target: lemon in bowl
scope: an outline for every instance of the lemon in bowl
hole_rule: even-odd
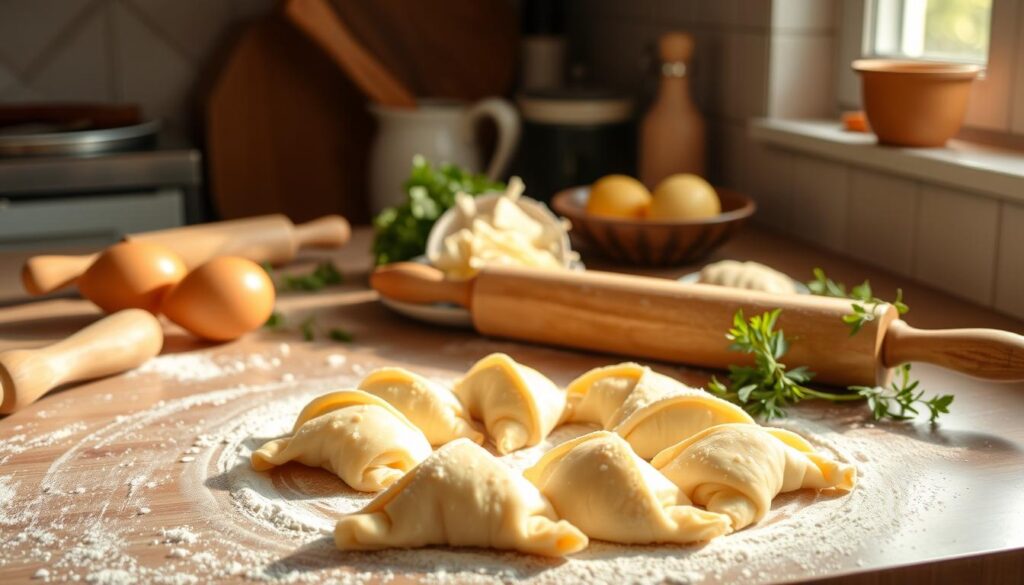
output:
[[[650,220],[692,220],[716,217],[722,212],[721,203],[716,191],[704,178],[691,174],[677,174],[668,177],[660,182],[654,192],[647,215]]]
[[[610,217],[639,219],[644,217],[651,204],[651,195],[647,188],[638,180],[629,176],[616,174],[603,177],[591,185],[586,207],[587,214]]]

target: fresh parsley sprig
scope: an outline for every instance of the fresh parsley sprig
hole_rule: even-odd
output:
[[[895,420],[909,420],[921,415],[915,404],[928,409],[930,422],[935,422],[941,414],[949,413],[949,408],[955,398],[952,394],[934,396],[925,400],[923,391],[918,389],[919,381],[910,379],[911,365],[907,363],[900,366],[896,378],[888,389],[880,387],[851,386],[850,389],[866,399],[875,419],[889,418]]]
[[[329,286],[338,285],[344,283],[344,276],[331,261],[322,261],[316,265],[313,271],[307,274],[293,275],[287,275],[277,278],[273,267],[268,263],[263,264],[264,269],[275,283],[278,289],[284,291],[317,291]]]
[[[305,341],[314,341],[320,329],[316,320],[317,314],[311,314],[298,324],[298,331],[302,336]],[[280,312],[274,311],[263,326],[266,328],[275,331],[288,331],[289,329],[284,315]],[[348,343],[354,341],[354,337],[352,333],[340,327],[330,328],[326,333],[327,337],[335,341]]]
[[[841,298],[849,298],[854,300],[851,306],[853,312],[843,316],[842,320],[851,328],[850,336],[857,334],[865,324],[875,319],[879,307],[888,302],[873,295],[872,289],[868,279],[847,291],[845,285],[828,278],[822,268],[813,268],[814,280],[807,283],[808,288],[813,294]],[[909,307],[903,302],[903,294],[902,289],[897,289],[896,299],[891,303],[901,315],[909,311]]]
[[[425,253],[427,239],[432,227],[441,214],[454,205],[457,192],[462,192],[475,195],[504,189],[504,184],[489,180],[485,175],[472,173],[452,164],[443,164],[435,167],[422,156],[415,156],[411,173],[403,188],[407,198],[402,204],[385,209],[373,219],[375,231],[373,246],[374,262],[378,265],[411,259]]]
[[[320,290],[328,286],[338,285],[344,283],[344,278],[341,272],[335,266],[331,261],[324,261],[317,264],[313,272],[303,275],[284,275],[282,279],[282,290],[289,290],[314,291]]]
[[[780,360],[788,351],[789,345],[782,330],[773,330],[782,310],[777,309],[746,319],[741,309],[734,314],[733,325],[725,337],[732,342],[730,350],[753,355],[755,366],[729,366],[728,386],[713,377],[709,385],[709,390],[720,397],[738,404],[753,415],[763,415],[765,419],[784,417],[786,407],[809,398],[817,398],[833,401],[845,401],[862,399],[855,394],[840,394],[825,392],[810,388],[805,385],[815,374],[805,367],[789,368]]]

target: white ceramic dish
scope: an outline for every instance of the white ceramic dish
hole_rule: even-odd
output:
[[[427,323],[454,328],[472,328],[472,318],[468,309],[447,303],[437,303],[428,305],[409,303],[381,297],[381,302],[390,309],[404,316]],[[466,226],[454,207],[447,210],[435,223],[428,238],[426,247],[428,253],[439,253],[445,237]],[[515,202],[529,216],[547,226],[561,227],[562,221],[542,203],[527,197],[519,197]],[[584,267],[572,252],[571,246],[567,233],[557,243],[555,254],[567,269],[582,270]],[[477,209],[485,213],[491,212],[503,193],[492,193],[475,197]],[[412,261],[429,264],[428,256],[419,256]]]
[[[456,207],[452,207],[443,213],[434,224],[428,237],[426,247],[427,257],[438,255],[447,236],[461,229],[469,226],[465,225]],[[557,216],[544,204],[529,197],[521,196],[515,202],[526,214],[542,224],[560,229],[563,221]],[[554,254],[566,268],[570,268],[575,257],[572,251],[567,232],[558,242]],[[490,213],[504,193],[491,193],[479,196],[474,199],[478,210],[484,213]]]
[[[473,329],[472,318],[469,310],[459,306],[445,303],[423,304],[409,303],[380,296],[380,301],[388,308],[406,317],[427,323],[447,327]]]
[[[689,284],[695,284],[699,283],[700,275],[700,271],[690,273],[678,278],[678,281]],[[793,282],[798,294],[812,294],[805,284],[795,279],[790,278]]]

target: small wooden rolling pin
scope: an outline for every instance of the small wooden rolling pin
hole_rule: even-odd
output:
[[[275,214],[126,235],[124,239],[151,242],[165,246],[180,255],[189,270],[215,257],[224,255],[241,256],[257,262],[284,263],[293,259],[300,248],[313,247],[334,248],[344,246],[350,238],[350,225],[343,217],[335,215],[327,216],[296,226],[285,215]],[[23,287],[32,295],[46,294],[68,286],[89,267],[96,258],[96,254],[76,256],[64,256],[48,255],[31,257],[22,269]]]
[[[475,328],[482,334],[548,344],[723,369],[732,364],[750,363],[750,357],[730,350],[725,336],[739,308],[748,316],[779,308],[783,310],[778,322],[791,344],[785,361],[790,365],[806,365],[816,373],[815,381],[843,386],[888,383],[892,368],[906,362],[927,362],[983,378],[1007,381],[1024,380],[1024,336],[992,329],[918,330],[897,319],[897,309],[885,303],[877,308],[875,317],[854,336],[840,317],[851,312],[850,300],[804,295],[779,295],[708,285],[686,284],[664,279],[591,271],[547,271],[517,268],[485,268],[471,281],[449,281],[433,267],[412,263],[399,263],[377,268],[370,283],[382,296],[411,303],[452,302],[470,309]]]
[[[106,376],[137,367],[160,352],[163,344],[163,333],[159,321],[150,313],[141,309],[127,309],[103,318],[61,341],[41,348],[0,352],[0,388],[2,395],[0,414],[11,414],[32,403],[51,390],[64,384]]]

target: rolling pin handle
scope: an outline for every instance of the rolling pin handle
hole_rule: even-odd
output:
[[[99,320],[65,339],[44,348],[0,352],[0,414],[10,414],[32,403],[54,388],[67,383],[107,376],[137,367],[160,352],[163,344],[163,333],[159,321],[147,311],[140,309],[126,309]]]
[[[466,308],[471,308],[473,287],[473,280],[458,281],[446,279],[444,273],[433,267],[413,262],[399,262],[378,267],[370,277],[370,285],[382,296],[399,301],[418,304],[426,304],[438,302],[450,302]]]
[[[80,256],[68,255],[45,255],[29,258],[25,263],[22,269],[21,276],[23,287],[30,295],[37,296],[47,294],[67,287],[74,283],[77,278],[89,268],[98,255],[93,254]]]
[[[345,218],[338,215],[330,215],[305,223],[296,225],[294,229],[294,235],[297,248],[309,247],[330,248],[339,248],[348,243],[351,235],[351,228],[349,223]]]
[[[895,367],[908,362],[925,362],[951,369],[979,378],[1000,381],[1024,381],[1024,336],[1006,331],[987,329],[919,330],[900,320],[894,320],[886,331],[882,352],[883,363],[887,367]]]

